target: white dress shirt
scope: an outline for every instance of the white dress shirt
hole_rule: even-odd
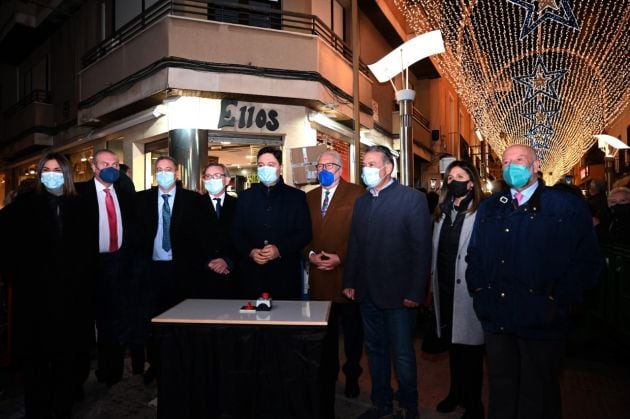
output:
[[[162,248],[163,230],[163,224],[162,209],[164,201],[162,195],[166,194],[170,195],[168,199],[169,206],[171,210],[171,218],[172,218],[175,194],[177,188],[173,187],[169,192],[163,192],[159,187],[157,192],[158,200],[157,198],[158,214],[158,227],[154,241],[153,252],[153,261],[172,261],[172,235],[171,238],[171,250],[166,251]]]
[[[109,245],[110,241],[109,228],[109,221],[106,206],[106,193],[103,191],[107,188],[95,178],[96,192],[99,211],[99,253],[109,253]],[[114,189],[113,185],[108,188],[113,199],[116,211],[118,238],[118,248],[122,247],[123,233],[123,226],[120,208],[115,189]]]

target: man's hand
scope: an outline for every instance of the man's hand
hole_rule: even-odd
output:
[[[342,294],[347,298],[351,300],[354,300],[355,298],[355,289],[353,288],[346,288],[342,290]]]
[[[419,305],[419,303],[412,300],[406,299],[403,300],[403,305],[407,308],[417,308]]]
[[[280,254],[278,249],[275,245],[271,244],[266,244],[260,251],[261,256],[267,258],[267,261],[270,261],[276,259],[280,257]]]
[[[251,257],[254,262],[260,265],[265,265],[268,261],[267,257],[261,254],[261,249],[252,249],[249,256]]]
[[[328,253],[323,251],[319,253],[313,254],[309,257],[309,262],[314,265],[317,269],[324,270],[332,270],[336,267],[340,265],[341,261],[338,255],[333,253]]]
[[[219,274],[228,275],[230,272],[228,265],[225,260],[221,258],[211,260],[208,264],[208,267],[213,271]]]

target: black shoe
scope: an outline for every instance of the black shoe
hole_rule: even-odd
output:
[[[153,367],[149,367],[143,375],[143,381],[145,385],[149,385],[150,384],[154,381],[156,377],[154,368]]]
[[[457,407],[459,403],[455,397],[453,397],[449,394],[445,399],[441,401],[437,404],[436,409],[438,412],[445,413],[453,412]]]
[[[346,397],[351,398],[357,398],[360,393],[360,388],[358,383],[358,379],[346,379],[346,381],[344,393]]]

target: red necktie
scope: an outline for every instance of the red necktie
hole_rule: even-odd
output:
[[[117,220],[115,206],[113,199],[110,192],[109,188],[105,188],[104,191],[106,195],[105,200],[109,226],[109,251],[112,252],[118,250],[118,241],[117,224]]]
[[[516,193],[515,194],[515,198],[516,198],[519,205],[520,205],[523,197],[523,194],[519,192],[518,192]]]

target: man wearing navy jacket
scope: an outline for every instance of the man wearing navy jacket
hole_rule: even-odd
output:
[[[394,166],[394,158],[387,148],[380,146],[369,147],[364,157],[362,178],[369,191],[357,199],[354,208],[347,253],[343,292],[346,297],[359,301],[360,305],[372,384],[371,400],[374,406],[360,417],[365,418],[390,417],[393,413],[393,392],[391,386],[390,354],[393,355],[399,386],[397,394],[401,409],[398,414],[405,418],[418,418],[418,397],[416,359],[412,341],[417,313],[415,309],[425,300],[426,286],[429,274],[431,253],[431,222],[426,198],[423,193],[400,184],[391,177]]]
[[[522,418],[561,419],[559,376],[561,372],[565,340],[569,326],[569,306],[579,302],[585,290],[594,286],[603,265],[588,206],[583,199],[559,189],[547,187],[541,183],[536,175],[540,165],[534,149],[524,145],[511,145],[503,154],[503,177],[511,189],[491,196],[480,204],[468,251],[467,285],[473,297],[474,308],[484,330],[488,365],[490,394],[488,417],[492,419],[518,419]]]

